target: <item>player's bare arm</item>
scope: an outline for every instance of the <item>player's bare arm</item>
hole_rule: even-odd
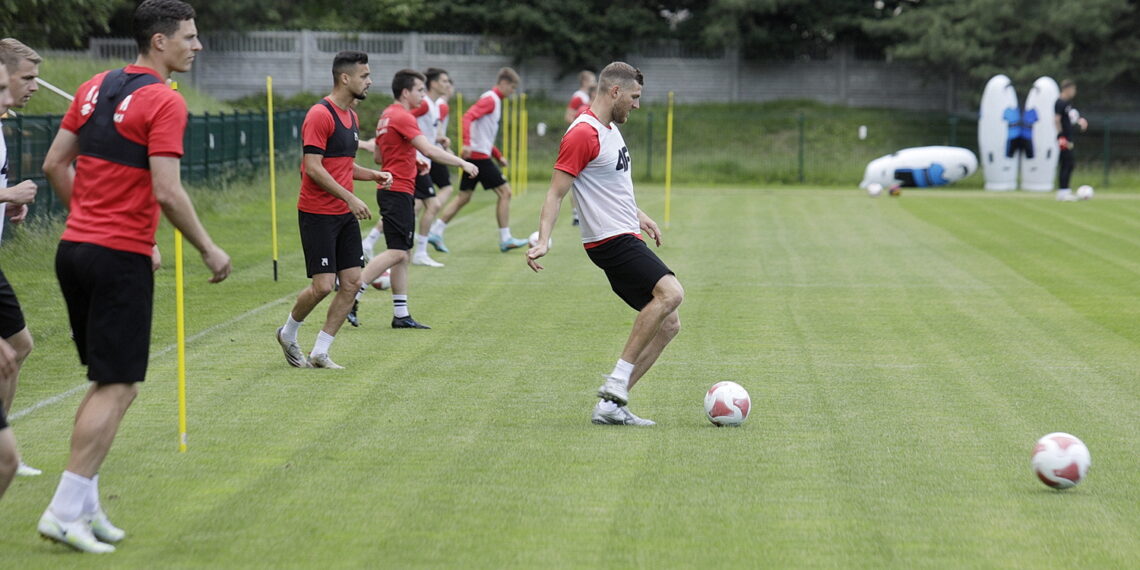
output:
[[[151,156],[149,160],[154,195],[164,214],[170,221],[202,255],[203,262],[213,274],[208,282],[215,283],[220,282],[227,278],[231,271],[231,264],[229,255],[214,243],[200,222],[192,204],[180,181],[180,159],[171,157]]]
[[[79,146],[78,137],[74,132],[60,128],[45,157],[42,169],[60,201],[65,207],[69,206],[72,192],[75,173],[73,164],[79,153]]]
[[[325,168],[322,163],[323,155],[309,153],[304,155],[303,160],[306,175],[311,179],[322,189],[347,204],[352,214],[358,219],[371,219],[371,213],[367,205],[351,192],[340,185]]]
[[[430,143],[426,137],[421,134],[413,138],[410,142],[419,152],[433,161],[447,165],[461,167],[468,176],[473,178],[478,175],[478,167],[473,164],[450,153]]]
[[[662,237],[661,232],[656,222],[649,217],[649,216],[639,209],[638,212],[639,223],[642,230],[647,236],[654,240],[658,248],[662,243]]]
[[[544,267],[536,261],[548,253],[549,240],[560,211],[561,204],[565,197],[570,192],[575,178],[568,173],[558,170],[554,170],[550,188],[547,194],[540,214],[539,237],[536,245],[528,250],[526,258],[529,267],[537,273]]]
[[[354,167],[353,176],[354,180],[371,181],[377,182],[382,188],[386,189],[391,186],[393,177],[389,172],[367,168],[354,163]]]

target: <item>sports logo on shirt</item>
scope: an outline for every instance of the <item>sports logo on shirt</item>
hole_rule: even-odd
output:
[[[631,162],[628,147],[623,147],[619,150],[616,169],[618,171],[629,171]]]

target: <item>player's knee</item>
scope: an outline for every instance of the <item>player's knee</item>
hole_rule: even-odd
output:
[[[346,294],[350,293],[354,295],[360,290],[363,285],[363,280],[362,276],[358,275],[354,277],[346,278],[341,279],[340,291],[346,292]]]
[[[311,286],[311,291],[318,299],[322,299],[329,295],[334,290],[334,283],[331,281],[319,280],[321,281],[314,281]]]
[[[28,329],[26,327],[15,334],[5,339],[11,346],[14,350],[16,354],[17,363],[22,364],[25,359],[30,355],[34,347],[33,339]]]
[[[678,314],[675,311],[670,314],[662,324],[661,332],[666,338],[671,339],[675,337],[681,331],[681,322]]]
[[[660,301],[670,313],[674,311],[682,304],[684,297],[684,292],[683,288],[677,279],[671,275],[667,275],[659,281],[657,286],[654,291],[654,297]]]
[[[500,197],[505,200],[510,200],[512,196],[512,192],[510,187],[508,184],[504,184],[496,189],[496,191]]]

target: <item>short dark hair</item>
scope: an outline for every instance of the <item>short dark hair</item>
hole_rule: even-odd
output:
[[[335,85],[341,73],[351,73],[356,65],[364,65],[368,64],[368,54],[361,51],[348,50],[337,53],[333,60],[332,71],[333,80]]]
[[[1060,85],[1060,89],[1063,90],[1069,87],[1075,87],[1076,83],[1070,79],[1063,79]]]
[[[421,73],[413,69],[403,69],[395,73],[392,83],[392,87],[393,97],[398,101],[404,90],[410,90],[414,88],[415,79],[418,79],[426,83],[426,77]]]
[[[447,71],[443,69],[433,67],[426,70],[424,74],[425,78],[425,86],[430,89],[431,83],[437,81],[441,75],[449,75]]]
[[[639,85],[644,85],[644,77],[640,70],[624,62],[613,62],[605,67],[602,71],[599,80],[599,91],[606,91],[614,85],[618,85],[624,88],[630,87],[634,81]]]
[[[135,8],[132,18],[132,29],[138,48],[139,53],[145,55],[149,53],[151,38],[157,33],[169,36],[175,35],[182,21],[190,20],[195,18],[195,12],[192,6],[180,0],[145,0]]]

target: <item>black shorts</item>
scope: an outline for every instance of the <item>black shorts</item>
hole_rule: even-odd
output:
[[[423,200],[429,199],[436,196],[436,194],[430,174],[420,174],[416,176],[415,184],[414,199]]]
[[[4,400],[0,399],[0,431],[1,431],[9,427],[9,425],[7,422],[3,407],[3,401]]]
[[[0,270],[0,338],[7,339],[25,328],[26,324],[19,302],[13,289],[4,274]]]
[[[1031,139],[1024,138],[1007,139],[1006,157],[1011,158],[1016,156],[1017,152],[1021,151],[1025,154],[1026,158],[1032,159],[1035,156],[1033,143]]]
[[[88,379],[100,384],[144,382],[149,359],[154,281],[150,256],[112,249],[93,244],[61,241],[56,255],[56,272],[67,308],[72,334],[81,362],[88,367]]]
[[[364,262],[359,223],[352,213],[329,215],[297,211],[302,245],[304,252],[308,277],[324,273],[338,273],[346,269],[363,266]]]
[[[429,174],[432,181],[436,188],[442,189],[451,186],[451,180],[450,173],[452,168],[439,162],[433,162]]]
[[[471,178],[465,174],[461,177],[460,190],[467,191],[471,191],[475,189],[477,183],[482,184],[485,190],[490,190],[495,189],[507,183],[500,170],[495,160],[489,159],[473,159],[469,161],[477,167],[479,172],[476,178]]]
[[[637,236],[628,234],[617,236],[602,244],[586,250],[591,261],[605,272],[613,291],[633,309],[640,311],[653,299],[653,290],[662,277],[674,274],[648,247],[644,241]]]
[[[412,249],[413,243],[413,234],[415,223],[414,198],[412,194],[393,191],[377,190],[377,198],[383,223],[383,228],[387,249],[408,251]]]

